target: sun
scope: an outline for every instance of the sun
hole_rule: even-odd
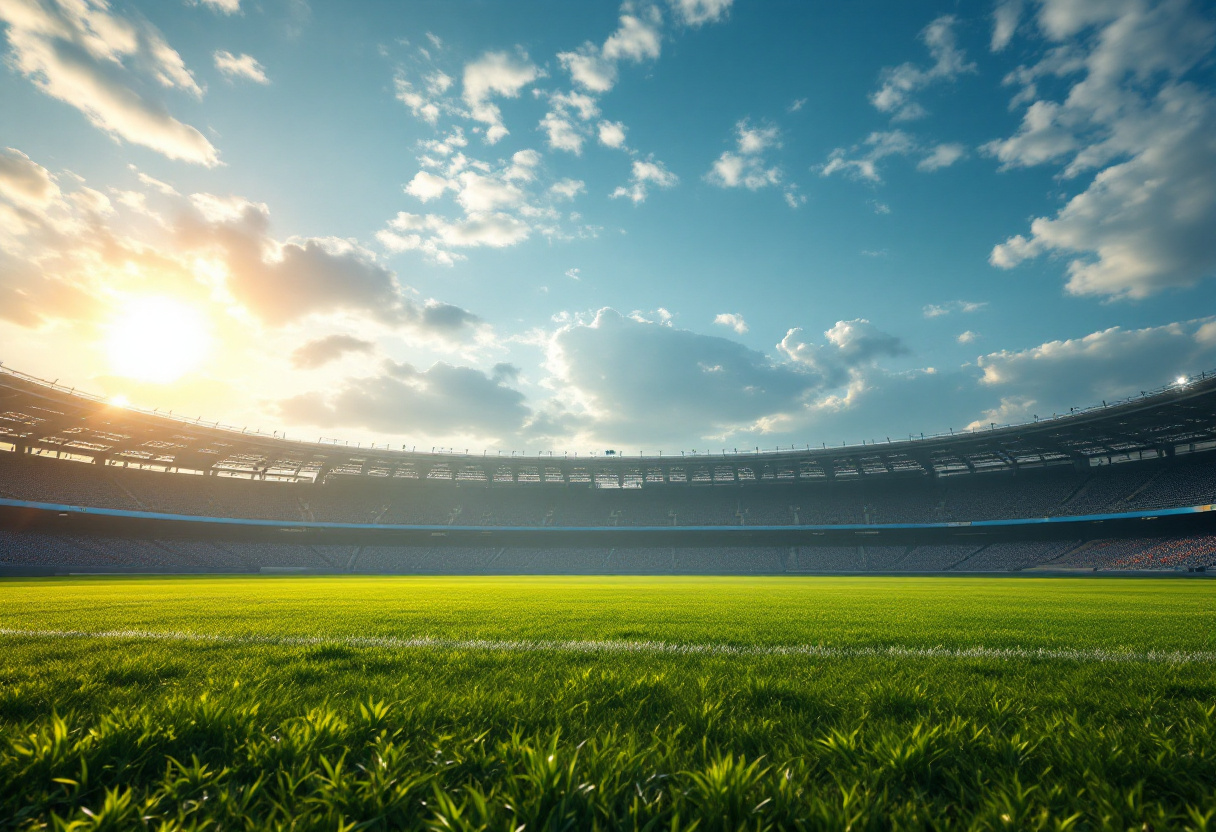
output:
[[[149,296],[130,299],[109,325],[105,346],[111,369],[118,375],[140,381],[156,383],[169,383],[177,380],[200,365],[210,351],[211,339],[206,318],[193,306],[172,298]]]

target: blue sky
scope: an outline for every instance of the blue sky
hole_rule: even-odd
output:
[[[106,3],[99,0],[0,0],[5,61],[0,92],[0,361],[130,403],[296,435],[426,446],[545,450],[734,448],[849,441],[1020,421],[1151,388],[1216,365],[1216,99],[1213,94],[1216,18],[1203,3],[1071,0],[822,4],[705,0],[614,3],[312,3],[297,0]]]

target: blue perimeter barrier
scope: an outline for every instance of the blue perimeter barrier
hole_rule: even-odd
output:
[[[547,532],[553,530],[568,532],[590,531],[599,532],[664,532],[712,531],[731,533],[734,529],[742,532],[804,530],[843,531],[864,531],[1008,527],[1044,524],[1063,524],[1113,520],[1130,520],[1194,514],[1216,510],[1215,504],[1131,512],[1003,520],[964,521],[929,523],[813,525],[689,526],[595,526],[587,527],[565,526],[482,526],[343,523],[308,521],[248,519],[189,515],[88,507],[0,498],[0,507],[4,507],[80,515],[269,528],[401,531],[465,532],[522,531]]]

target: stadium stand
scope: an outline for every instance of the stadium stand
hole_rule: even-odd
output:
[[[93,537],[26,532],[0,531],[0,567],[43,566],[66,572],[116,571],[249,572],[291,570],[331,573],[414,574],[728,574],[991,572],[1014,572],[1032,568],[1076,570],[1167,570],[1216,568],[1216,536],[994,544],[983,547],[939,545],[907,547],[823,546],[777,547],[570,547],[338,546]]]
[[[209,477],[84,464],[40,456],[0,453],[0,496],[60,504],[202,516],[318,522],[488,526],[736,526],[922,523],[1074,516],[1216,503],[1216,482],[1211,461],[1201,457],[1179,462],[1139,463],[1081,473],[1070,469],[1027,472],[1016,476],[994,473],[937,481],[924,479],[879,483],[736,485],[605,490],[560,486],[501,487],[447,483],[368,482],[339,479],[314,485]]]
[[[582,530],[709,529],[816,529],[948,526],[1211,507],[1216,498],[1216,379],[1206,375],[1139,398],[1030,425],[860,447],[694,457],[499,458],[337,448],[237,432],[120,408],[12,373],[0,373],[0,499],[150,515],[159,514],[303,526],[410,528]],[[331,535],[299,543],[213,537],[196,522],[149,531],[53,532],[8,528],[0,534],[0,565],[40,565],[63,569],[123,569],[239,571],[294,569],[340,572],[718,572],[722,573],[1012,571],[1043,567],[1074,569],[1191,569],[1210,566],[1215,548],[1207,531],[1148,536],[1139,527],[1125,540],[1105,531],[1061,530],[1041,540],[994,536],[973,540],[875,538],[865,547],[827,538],[812,545],[739,544],[739,536],[661,546],[640,542],[612,547],[601,533],[581,544],[568,536],[544,548],[520,539],[509,545],[427,545]]]

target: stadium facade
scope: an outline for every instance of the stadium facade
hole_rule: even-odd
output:
[[[0,374],[0,571],[227,571],[292,570],[394,572],[614,572],[1015,571],[1031,569],[1204,569],[1216,558],[1216,378],[1206,373],[1133,398],[1020,425],[863,445],[677,456],[513,456],[437,453],[297,441],[125,408],[13,372]]]

